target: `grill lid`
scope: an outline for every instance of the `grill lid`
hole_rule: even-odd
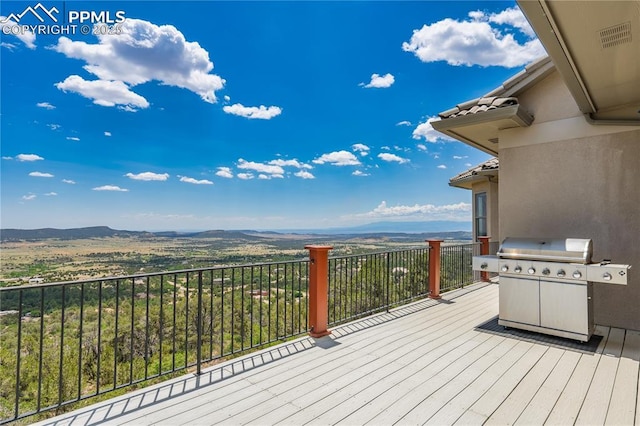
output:
[[[536,260],[556,262],[565,262],[586,264],[591,263],[591,259],[593,250],[591,239],[568,238],[564,239],[516,238],[505,238],[502,243],[497,253],[498,257],[507,259],[528,260]]]

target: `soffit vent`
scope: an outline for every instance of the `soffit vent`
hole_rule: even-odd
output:
[[[626,43],[630,43],[632,40],[631,26],[631,22],[627,22],[599,30],[600,37],[602,46],[603,49],[612,47],[620,45]]]

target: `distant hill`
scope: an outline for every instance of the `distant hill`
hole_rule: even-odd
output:
[[[0,229],[0,241],[35,241],[47,239],[59,239],[64,240],[114,237],[135,238],[152,238],[156,237],[171,238],[213,238],[231,240],[262,241],[267,240],[294,239],[327,240],[373,239],[378,238],[390,240],[409,241],[415,241],[428,238],[437,238],[461,240],[472,240],[469,224],[457,222],[380,222],[361,226],[326,229],[265,231],[245,230],[211,230],[199,232],[185,232],[169,231],[155,232],[115,230],[105,226],[65,229],[46,228],[29,230],[17,229]]]
[[[105,226],[90,227],[67,229],[46,228],[29,230],[17,229],[0,229],[0,240],[5,241],[33,240],[50,239],[84,239],[88,238],[119,237],[128,237],[149,235],[149,233],[145,232],[115,230]]]

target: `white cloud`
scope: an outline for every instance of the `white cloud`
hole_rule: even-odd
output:
[[[270,180],[271,178],[270,176],[263,174],[259,174],[258,177],[258,179],[263,180]]]
[[[414,31],[410,41],[402,43],[402,49],[415,54],[423,62],[445,61],[452,66],[467,65],[514,67],[525,65],[540,57],[545,55],[544,48],[538,39],[534,38],[534,34],[520,10],[516,8],[511,8],[496,14],[487,16],[481,12],[471,12],[469,20],[461,21],[448,18],[428,25],[424,25],[421,29]],[[512,33],[515,28],[526,40],[521,44]],[[499,28],[493,24],[511,27],[509,28]]]
[[[129,178],[134,180],[151,181],[165,181],[171,176],[167,173],[159,174],[151,172],[143,172],[138,174],[128,173],[123,176],[129,177]]]
[[[112,133],[108,131],[105,131],[104,134],[104,136],[109,137],[113,136],[112,135]]]
[[[107,35],[98,35],[98,44],[91,44],[81,41],[73,41],[66,37],[60,37],[53,49],[69,57],[86,61],[85,70],[97,76],[100,80],[125,82],[130,87],[154,80],[158,81],[163,85],[175,86],[189,90],[197,94],[205,101],[211,103],[216,103],[215,91],[222,89],[225,82],[220,76],[211,73],[214,67],[209,57],[209,53],[196,42],[187,41],[182,33],[172,25],[158,25],[139,19],[127,18],[121,25],[122,33],[117,36]]]
[[[224,101],[229,102],[231,100],[230,96],[226,95],[224,97]]]
[[[239,169],[250,170],[271,175],[275,177],[282,177],[284,174],[284,170],[281,166],[275,165],[252,162],[247,161],[243,159],[239,159],[237,166]]]
[[[16,156],[16,160],[22,162],[28,162],[44,160],[44,158],[39,156],[40,155],[32,154],[20,154]]]
[[[467,157],[469,156],[464,156],[454,155],[453,158],[454,159],[458,160],[463,159],[469,158]]]
[[[28,194],[30,195],[26,195],[22,196],[22,200],[29,201],[33,200],[37,197],[36,196],[35,194]]]
[[[439,165],[436,167],[439,169],[447,169],[447,166],[443,164]]]
[[[359,143],[355,143],[357,144],[352,145],[352,150],[360,153],[361,156],[366,156],[369,154],[370,148],[366,145]]]
[[[35,177],[39,177],[50,178],[54,177],[54,175],[49,173],[45,173],[37,171],[35,171],[30,173],[29,172],[29,176]]]
[[[76,184],[76,182],[72,180],[66,179],[62,179],[62,182],[68,184]]]
[[[47,196],[55,196],[59,195],[55,192],[50,192],[43,195]]]
[[[117,105],[130,112],[136,111],[141,108],[146,108],[150,105],[145,98],[131,91],[127,85],[121,81],[116,81],[98,80],[88,81],[77,75],[68,76],[64,81],[54,84],[57,88],[65,92],[75,92],[87,98],[92,99],[95,104],[108,107],[112,107]]]
[[[358,176],[365,177],[370,175],[359,170],[357,170],[353,172],[352,175],[357,176]]]
[[[465,163],[466,168],[467,167],[471,167],[473,165],[470,163]]]
[[[427,151],[427,146],[423,144],[417,144],[416,147],[421,151]]]
[[[409,162],[409,160],[401,157],[394,154],[388,153],[380,153],[382,154],[378,154],[378,158],[388,162],[396,162],[400,164],[403,164]]]
[[[357,218],[387,218],[410,219],[443,220],[471,220],[471,204],[462,202],[456,204],[440,205],[427,204],[423,205],[416,204],[412,206],[402,205],[392,206],[388,206],[386,201],[382,201],[377,207],[370,211],[365,213],[354,215]]]
[[[313,160],[313,163],[319,164],[323,164],[327,163],[332,165],[339,166],[359,165],[361,164],[355,155],[350,152],[343,150],[334,152],[324,154],[318,158]]]
[[[434,143],[439,140],[448,141],[453,141],[455,140],[439,132],[432,127],[431,122],[439,120],[439,117],[429,117],[426,122],[421,123],[416,127],[412,133],[413,139],[419,139],[424,138],[426,141]]]
[[[129,190],[128,189],[120,188],[119,186],[111,185],[104,185],[99,187],[95,187],[91,190],[98,191],[107,191],[124,192],[128,192]]]
[[[311,173],[305,170],[301,170],[295,173],[294,172],[294,176],[304,179],[315,179],[315,176]]]
[[[66,137],[67,140],[78,141],[80,141],[80,138],[76,137]]]
[[[482,20],[488,18],[489,22],[495,23],[501,25],[508,25],[516,28],[531,38],[535,38],[536,35],[526,18],[519,8],[514,7],[505,10],[501,12],[492,14],[487,17],[483,12],[477,11],[473,17],[472,14],[473,12],[469,14],[474,20]]]
[[[62,126],[58,124],[47,124],[47,125],[51,130],[55,131],[61,128]]]
[[[265,107],[263,104],[258,107],[246,107],[239,103],[233,105],[229,106],[224,106],[223,111],[229,114],[241,116],[250,119],[263,119],[268,120],[281,114],[282,110],[280,107],[274,106]]]
[[[209,180],[204,179],[202,180],[198,180],[190,177],[182,176],[180,178],[181,183],[182,182],[200,185],[213,185],[213,182]]]
[[[28,48],[32,50],[36,48],[35,41],[36,37],[34,33],[23,27],[19,26],[16,22],[9,20],[4,16],[0,16],[0,29],[3,35],[8,34],[12,34],[24,43]],[[19,27],[18,29],[12,30],[13,27]],[[2,46],[7,47],[4,42]],[[6,30],[4,29],[6,26]]]
[[[311,169],[314,167],[308,164],[299,162],[297,159],[285,160],[281,159],[277,159],[269,162],[268,164],[278,166],[284,167],[288,166],[295,167],[299,169]]]
[[[11,51],[15,50],[18,47],[14,44],[5,42],[1,42],[0,45],[0,47],[2,47],[6,48]]]
[[[394,75],[388,73],[383,76],[375,73],[371,75],[371,79],[369,83],[365,84],[360,82],[360,85],[366,88],[387,88],[391,86],[395,81]]]
[[[233,178],[233,174],[230,167],[218,167],[218,171],[215,174],[220,177],[227,178]]]
[[[2,156],[1,158],[4,160],[13,160],[13,157],[7,156]]]
[[[410,126],[413,124],[410,121],[404,120],[405,121],[401,121],[396,124],[396,126]]]
[[[251,173],[240,173],[236,176],[240,179],[245,180],[249,180],[254,178],[254,175]]]
[[[56,108],[56,107],[48,102],[40,102],[35,105],[38,107],[43,108],[48,110],[52,110]]]

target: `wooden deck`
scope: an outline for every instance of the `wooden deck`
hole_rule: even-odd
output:
[[[215,366],[199,377],[189,375],[51,419],[39,424],[223,424],[296,425],[309,424],[380,425],[403,424],[602,424],[625,425],[638,424],[640,332],[598,326],[594,346],[534,334],[514,335],[499,328],[483,330],[494,321],[498,311],[498,284],[479,284],[448,293],[440,301],[426,300],[383,314],[335,328],[332,335],[319,339],[303,338]]]

